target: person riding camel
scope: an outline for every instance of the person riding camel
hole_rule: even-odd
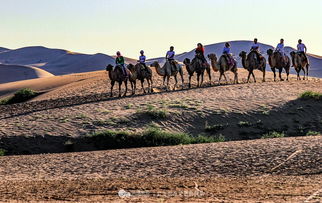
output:
[[[226,42],[228,43],[225,43],[225,47],[223,49],[223,56],[227,58],[226,59],[228,63],[229,66],[233,65],[234,61],[233,63],[231,52],[230,54],[230,47],[231,47],[230,43]]]
[[[126,70],[124,57],[121,55],[120,51],[117,51],[116,55],[118,56],[116,57],[115,62],[117,67],[118,65],[121,66],[123,73],[124,76],[127,77],[127,72]]]
[[[256,53],[258,63],[260,64],[260,59],[261,61],[262,56],[260,52],[260,47],[258,43],[258,39],[256,38],[255,37],[254,42],[251,47],[250,51],[252,52],[252,51]]]
[[[166,60],[169,61],[170,64],[173,71],[177,70],[176,69],[176,66],[174,58],[175,54],[174,48],[175,47],[171,46],[169,51],[167,51],[166,56]]]
[[[304,57],[305,61],[309,62],[308,61],[308,59],[306,54],[307,50],[307,46],[306,48],[305,44],[303,44],[301,39],[299,39],[298,42],[297,49],[297,53],[302,57]]]
[[[141,49],[140,54],[141,54],[138,61],[136,62],[139,62],[147,71],[148,69],[146,65],[146,56],[144,55],[144,51],[142,50]]]
[[[280,39],[280,42],[277,46],[275,50],[275,52],[277,52],[281,54],[284,59],[286,55],[285,56],[284,45],[284,39]]]
[[[197,58],[201,60],[204,65],[205,63],[206,65],[207,61],[204,55],[205,51],[205,50],[202,44],[200,43],[198,43],[197,46],[196,51],[195,49],[196,57]]]

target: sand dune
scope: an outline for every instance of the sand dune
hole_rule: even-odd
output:
[[[2,47],[0,47],[0,52],[9,51],[9,49]]]
[[[14,65],[8,65],[0,64],[0,84],[18,81],[21,80],[26,80],[38,78],[46,78],[54,76],[54,75],[50,73],[39,68],[34,67],[30,66]]]
[[[72,83],[76,84],[82,81],[89,80],[87,79],[92,79],[94,82],[96,77],[101,78],[107,77],[105,71],[98,71],[96,72],[88,72],[84,73],[74,74],[59,76],[54,76],[50,74],[48,74],[52,76],[50,77],[42,78],[12,82],[7,83],[3,84],[0,84],[0,98],[8,96],[12,94],[18,90],[24,88],[30,88],[36,91],[45,92],[50,92],[56,90],[57,88],[61,88],[67,85]],[[79,86],[78,93],[82,88]]]
[[[29,65],[35,66],[49,72],[55,75],[62,75],[66,74],[86,72],[100,70],[104,69],[108,63],[114,63],[114,59],[108,55],[102,54],[97,54],[91,55],[72,52],[66,50],[58,49],[50,49],[45,47],[38,46],[34,47],[27,47],[13,50],[9,50],[4,52],[0,52],[0,63],[6,64],[10,64]]]

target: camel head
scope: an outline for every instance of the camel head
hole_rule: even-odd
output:
[[[183,62],[186,66],[190,64],[190,59],[189,58],[185,58]]]
[[[270,57],[273,53],[273,50],[272,49],[268,49],[267,52],[267,53]]]
[[[217,61],[217,57],[216,54],[215,54],[211,53],[213,54],[208,54],[208,58],[211,60]]]
[[[154,61],[151,65],[150,63],[150,67],[155,67],[156,68],[160,67],[159,63],[156,61]]]
[[[132,73],[134,70],[135,66],[134,65],[130,63],[130,64],[127,65],[127,67]]]
[[[290,53],[291,57],[294,58],[296,53],[293,51],[291,52]]]
[[[243,52],[240,52],[239,56],[242,58],[245,58],[247,53],[245,51],[241,51]]]
[[[111,71],[113,69],[113,65],[109,64],[108,64],[106,68],[106,71]]]

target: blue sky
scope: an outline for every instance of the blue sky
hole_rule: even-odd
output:
[[[112,0],[0,0],[1,7],[0,18],[0,46],[10,48],[39,45],[55,48],[61,48],[84,53],[104,53],[112,55],[119,49],[125,56],[136,57],[141,49],[145,50],[148,57],[164,56],[170,45],[174,45],[177,53],[188,51],[195,47],[196,43],[210,44],[218,42],[236,40],[252,40],[255,36],[262,42],[275,46],[282,36],[285,40],[285,44],[295,47],[298,39],[301,38],[308,48],[310,53],[322,55],[322,0],[316,0],[234,0]]]

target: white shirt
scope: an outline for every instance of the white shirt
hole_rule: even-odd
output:
[[[284,53],[284,44],[283,43],[279,43],[276,48],[276,51],[283,53]]]
[[[253,49],[259,49],[259,44],[257,43],[258,44],[252,43],[254,44],[250,47]]]
[[[302,43],[297,45],[297,50],[303,52],[305,52],[306,48],[305,44]]]

